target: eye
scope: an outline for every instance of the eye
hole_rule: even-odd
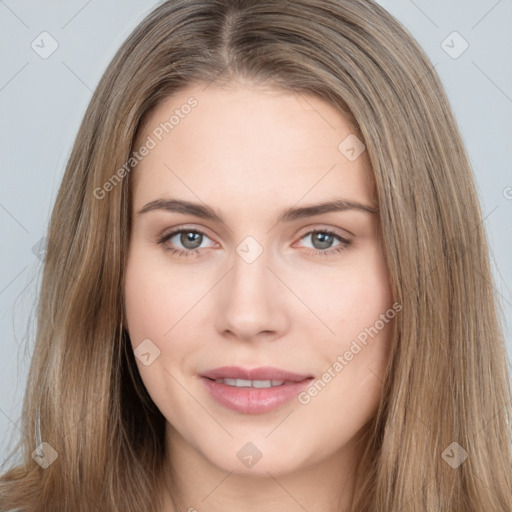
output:
[[[351,241],[346,239],[332,231],[327,229],[319,229],[308,232],[301,240],[311,237],[313,248],[313,254],[330,255],[344,251],[351,245]],[[335,240],[338,240],[338,245],[335,245],[333,249],[331,249],[332,245]]]
[[[205,233],[197,229],[181,228],[163,236],[157,243],[161,245],[168,251],[180,257],[199,256],[206,247],[200,247],[205,238],[209,238]],[[302,236],[300,240],[311,237],[313,248],[311,249],[313,254],[330,255],[339,253],[346,249],[351,245],[351,241],[348,240],[328,229],[317,229],[309,232]],[[338,241],[338,244],[331,248],[334,241]],[[179,248],[180,244],[183,249]],[[214,242],[210,247],[214,246]]]
[[[204,238],[208,238],[206,234],[199,230],[193,229],[181,228],[163,236],[158,242],[161,245],[167,250],[174,254],[185,257],[190,256],[197,256],[201,253],[203,248],[200,247]],[[180,244],[185,249],[175,248],[175,247]]]

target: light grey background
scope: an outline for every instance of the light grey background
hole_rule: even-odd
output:
[[[0,133],[1,164],[0,215],[1,254],[0,273],[0,465],[18,434],[17,427],[34,338],[35,303],[41,268],[37,245],[44,236],[54,200],[77,129],[93,91],[108,63],[122,42],[149,11],[160,2],[149,0],[82,0],[37,2],[33,0],[0,0],[0,117],[2,121]],[[511,242],[512,196],[512,0],[380,0],[380,4],[400,20],[424,48],[441,77],[452,104],[475,171],[492,253],[496,288],[502,302],[509,360],[512,355],[512,246]],[[40,33],[47,31],[59,46],[47,59],[40,56],[51,49],[52,39]],[[458,56],[465,45],[464,40],[470,46]]]

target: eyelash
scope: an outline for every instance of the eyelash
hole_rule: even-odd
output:
[[[194,229],[181,228],[163,236],[163,237],[158,240],[158,244],[164,246],[165,250],[169,251],[179,257],[189,257],[191,256],[196,257],[200,256],[205,248],[187,250],[175,249],[165,245],[167,241],[174,237],[176,235],[185,232],[199,234],[208,238],[208,235],[200,230]],[[308,249],[317,255],[327,256],[343,252],[350,246],[352,242],[342,237],[329,229],[315,229],[304,234],[300,239],[301,240],[306,237],[318,233],[332,235],[341,242],[337,248],[324,250]]]

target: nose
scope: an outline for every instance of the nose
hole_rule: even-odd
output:
[[[289,318],[286,305],[290,299],[290,292],[282,282],[265,252],[254,261],[250,262],[237,254],[234,255],[232,267],[220,284],[218,299],[216,303],[216,329],[222,335],[245,341],[260,339],[274,339],[280,337],[287,330],[289,323]]]

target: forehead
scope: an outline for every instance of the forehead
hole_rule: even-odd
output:
[[[147,116],[137,136],[133,151],[150,146],[132,172],[135,206],[168,194],[177,195],[186,199],[207,199],[209,204],[222,205],[237,198],[245,198],[244,204],[248,207],[252,202],[270,201],[291,203],[329,198],[335,194],[366,202],[371,201],[371,171],[364,147],[340,111],[317,96],[303,93],[292,93],[275,88],[241,85],[217,87],[213,84],[207,87],[198,85],[187,88],[161,102]],[[357,158],[353,158],[354,152],[346,152],[355,147]]]

